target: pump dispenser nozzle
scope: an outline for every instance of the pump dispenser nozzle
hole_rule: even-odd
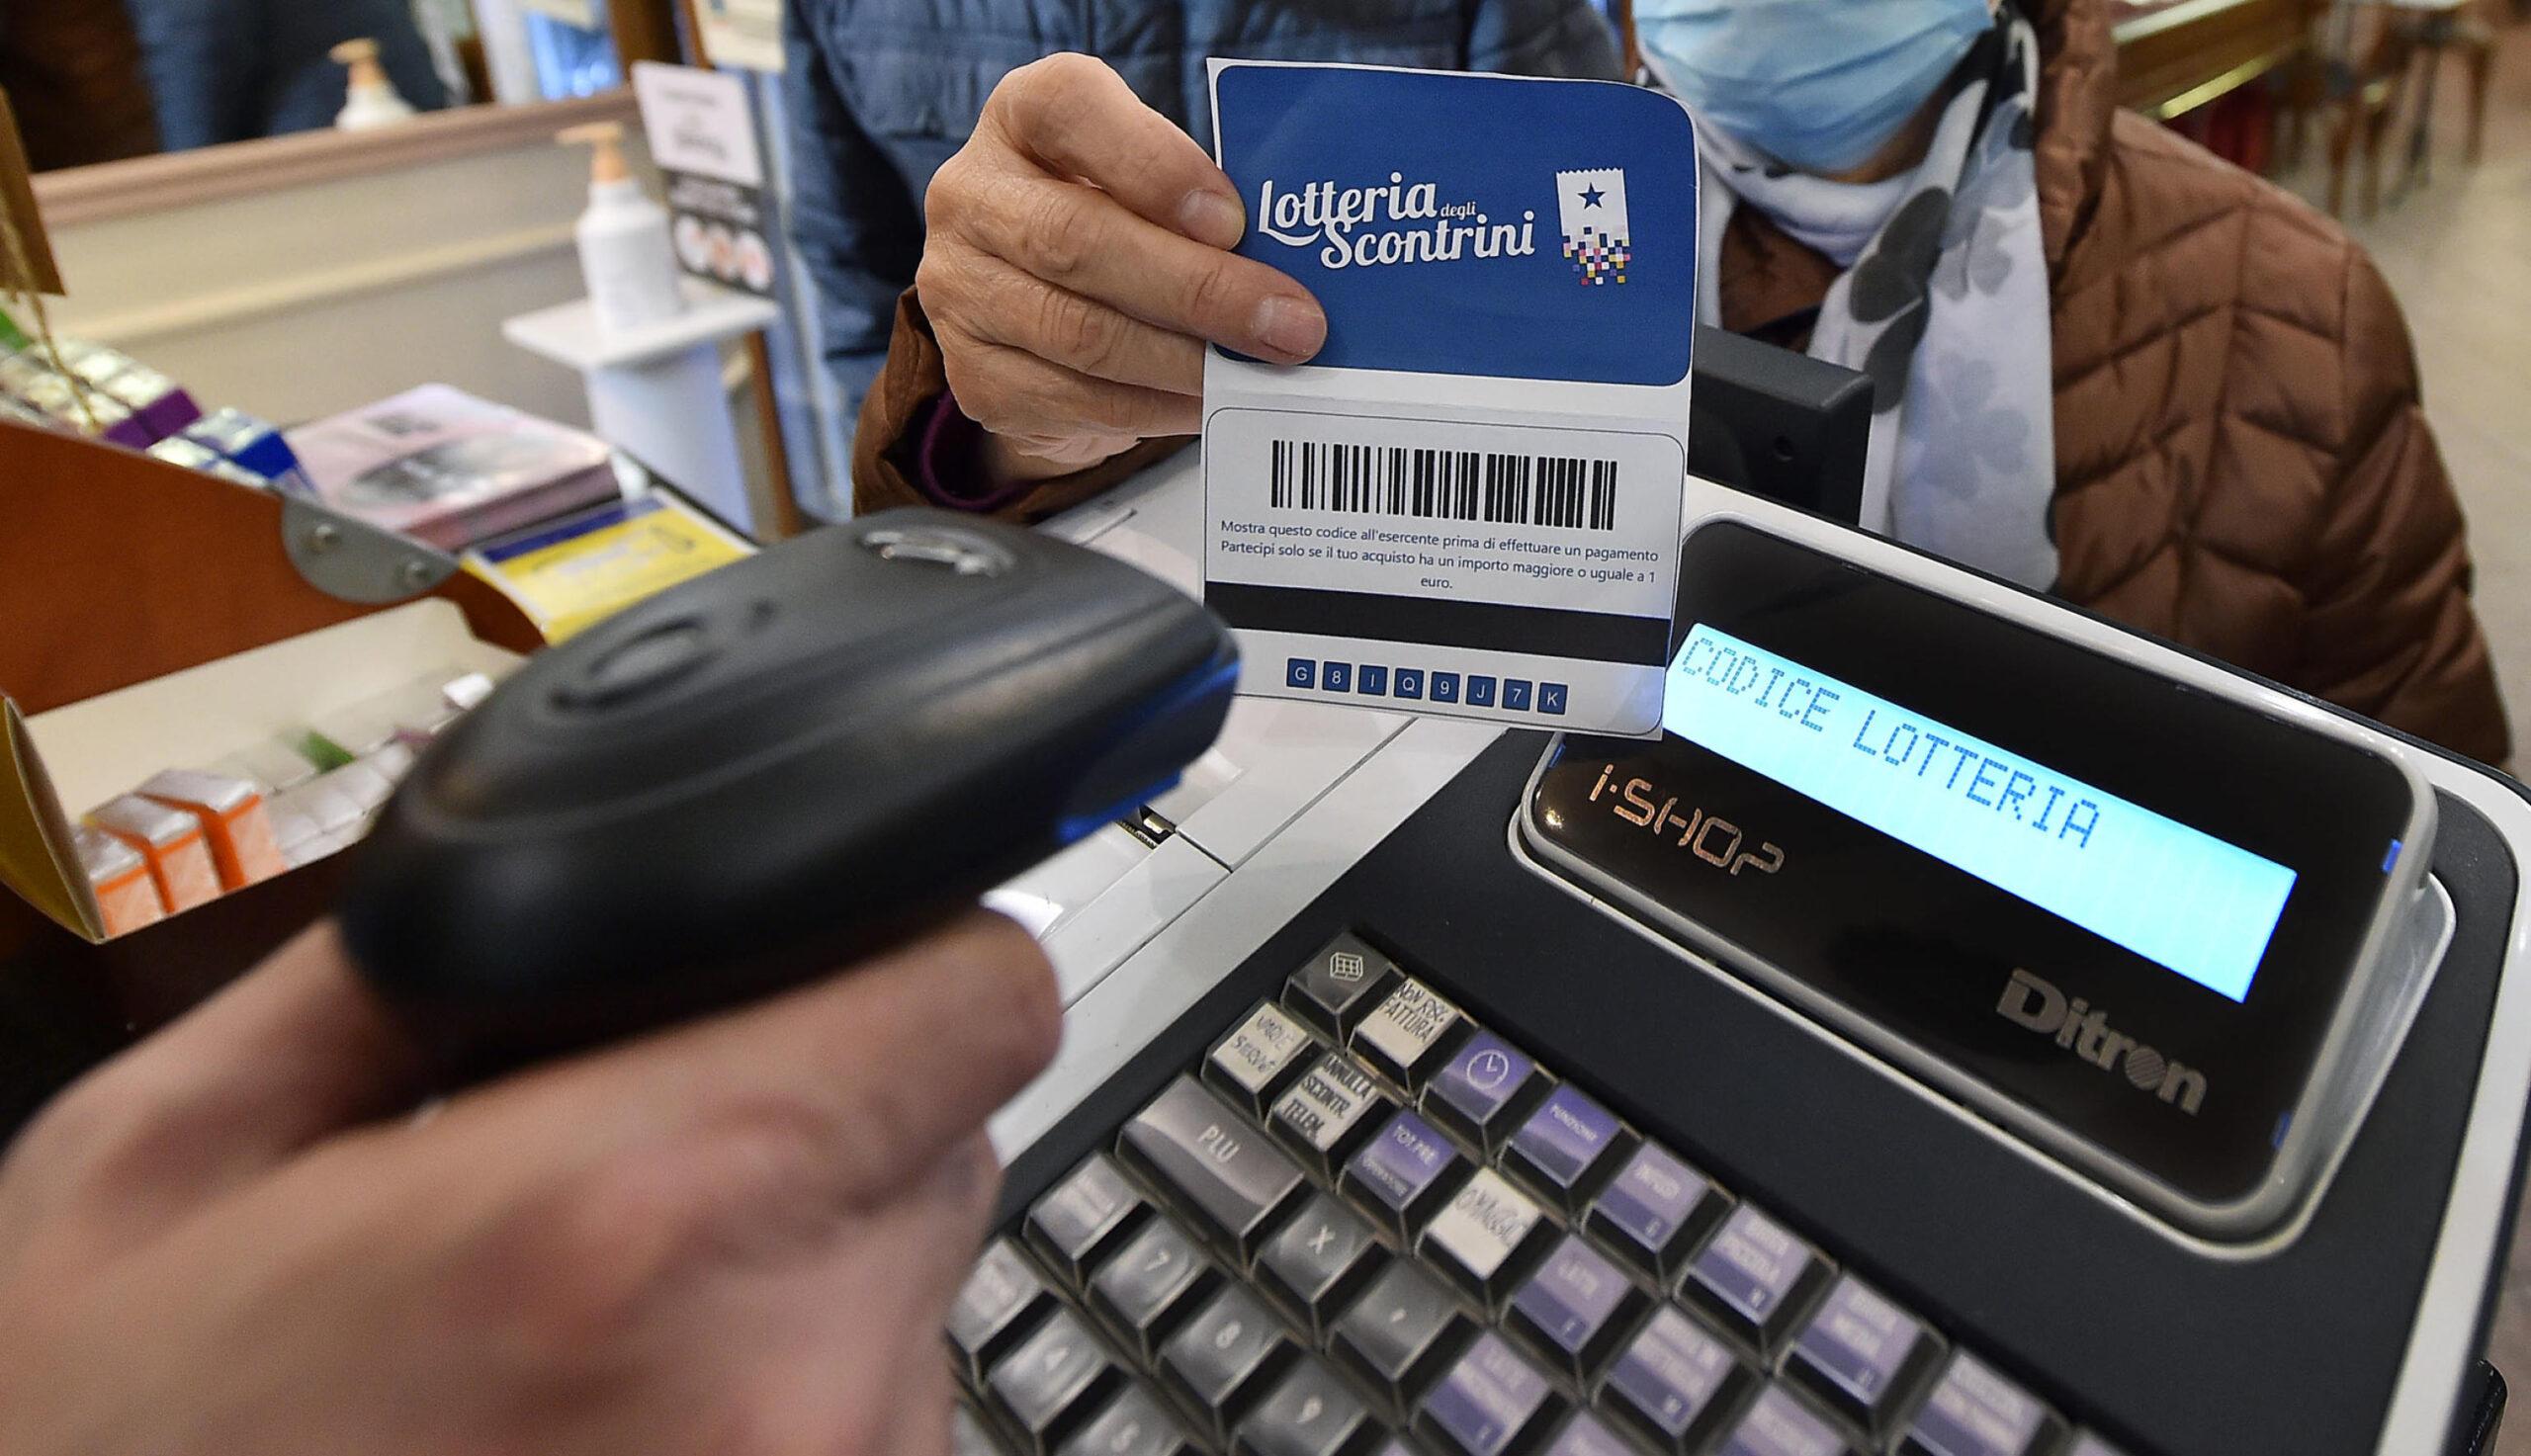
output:
[[[366,129],[401,122],[415,116],[415,110],[397,94],[379,59],[379,44],[373,38],[358,38],[342,42],[331,48],[328,55],[349,70],[346,103],[336,118],[337,128],[349,130]]]
[[[556,134],[558,143],[592,147],[588,208],[574,228],[584,276],[599,322],[607,331],[622,332],[675,316],[686,306],[672,250],[669,216],[646,193],[629,168],[624,151],[625,128],[617,122],[603,121],[572,127]]]
[[[592,147],[591,180],[593,185],[626,181],[631,175],[623,153],[623,126],[618,122],[602,121],[575,126],[557,133],[556,141],[566,144],[587,144]]]

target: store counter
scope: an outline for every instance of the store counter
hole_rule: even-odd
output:
[[[992,903],[1034,929],[1057,969],[1066,1004],[1074,1004],[1154,936],[1251,861],[1302,814],[1409,726],[1405,714],[1263,699],[1241,699],[1215,748],[1189,769],[1180,785],[1150,803],[1137,826],[1110,825],[1004,888]],[[1047,525],[1046,530],[1126,560],[1192,594],[1200,594],[1201,565],[1195,546],[1203,502],[1196,456],[1191,450],[1123,487]]]
[[[2380,1064],[2335,1105],[2345,1136],[2273,1221],[2228,1232],[2161,1206],[2127,1167],[2037,1130],[1737,964],[1728,944],[1551,868],[1523,813],[1553,781],[1548,735],[1327,704],[1244,701],[1215,755],[1163,810],[1156,848],[1120,830],[1013,887],[1053,905],[1046,942],[1065,978],[1067,1037],[1055,1067],[994,1121],[1009,1221],[952,1321],[965,1439],[1010,1449],[1165,1425],[1261,1449],[1370,1450],[1374,1428],[1403,1427],[1434,1449],[1584,1452],[1643,1449],[2235,1456],[2456,1452],[2516,1206],[2531,1057],[2530,902],[2531,803],[2511,780],[2412,743],[2400,749],[2437,820],[2429,866],[2413,861],[2416,917],[2379,951],[2413,993],[2372,1041]],[[2140,1001],[2066,1006],[2017,973],[1988,1031],[2004,1064],[2080,1056],[2088,1108],[2146,1127],[2231,1090],[2142,1044]],[[1202,481],[1192,451],[1050,527],[1193,587]],[[1750,508],[1770,528],[1938,584],[2189,678],[2233,677],[2057,608],[1789,513]],[[1152,1293],[1122,1271],[1163,1249],[1209,1250],[1215,1271]],[[1066,1211],[1114,1206],[1135,1259],[1085,1236]],[[1723,856],[1662,805],[1719,885],[1762,855]],[[1016,1288],[1036,1334],[994,1315]],[[1057,1389],[1029,1372],[1078,1365],[1092,1376]]]

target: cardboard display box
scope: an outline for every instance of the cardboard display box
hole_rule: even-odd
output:
[[[0,1142],[33,1105],[74,1071],[180,1013],[328,910],[349,854],[335,855],[108,941],[70,846],[72,817],[163,769],[201,767],[393,689],[443,671],[501,673],[543,643],[536,627],[498,590],[439,557],[310,516],[307,504],[69,436],[0,424]],[[346,592],[341,564],[363,547],[380,551],[393,590]]]

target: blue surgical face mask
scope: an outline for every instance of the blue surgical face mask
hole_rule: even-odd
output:
[[[1993,22],[1989,0],[1636,0],[1635,17],[1640,45],[1653,72],[1700,120],[1802,171],[1826,173],[1851,170],[1870,160],[1916,112]]]

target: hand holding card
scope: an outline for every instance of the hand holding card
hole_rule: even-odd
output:
[[[928,236],[916,283],[960,409],[1000,442],[988,456],[1006,479],[1049,476],[1085,468],[1148,438],[1197,431],[1207,341],[1279,363],[1300,363],[1316,353],[1325,336],[1325,317],[1308,292],[1286,274],[1230,252],[1247,228],[1246,211],[1227,178],[1187,135],[1141,102],[1103,61],[1063,53],[1015,70],[995,89],[967,145],[939,170],[926,196]]]
[[[1697,146],[1689,115],[1671,98],[1631,86],[1373,68],[1215,61],[1213,101],[1224,170],[1252,210],[1239,253],[1287,274],[1326,307],[1326,344],[1301,368],[1224,342],[1205,373],[1206,602],[1239,630],[1247,661],[1243,692],[1635,737],[1658,733],[1676,592],[1699,264]]]

